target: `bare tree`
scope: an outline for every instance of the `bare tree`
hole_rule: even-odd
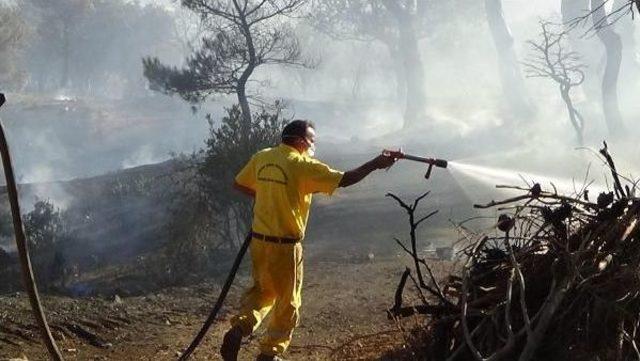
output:
[[[162,64],[158,58],[147,58],[143,59],[145,77],[149,80],[153,89],[162,91],[168,94],[178,94],[189,102],[198,103],[215,94],[236,94],[244,119],[244,134],[248,134],[248,130],[251,125],[251,113],[247,85],[256,68],[263,65],[274,64],[301,66],[311,66],[311,62],[303,59],[298,41],[289,24],[284,22],[279,18],[293,15],[300,10],[306,0],[182,0],[182,6],[199,15],[206,29],[200,48],[190,55],[183,69]]]
[[[528,41],[533,51],[532,55],[524,62],[525,69],[527,77],[536,78],[549,78],[558,84],[561,96],[566,105],[570,121],[576,133],[577,140],[578,144],[583,145],[583,135],[585,124],[583,117],[575,107],[570,93],[573,88],[578,86],[583,83],[585,76],[584,71],[586,67],[582,62],[578,53],[571,51],[566,51],[564,41],[567,35],[565,31],[555,32],[552,30],[553,24],[545,21],[540,21],[541,31],[540,35],[542,39],[538,42],[534,41]]]
[[[428,0],[316,0],[313,4],[313,14],[312,19],[315,27],[335,38],[369,41],[380,41],[386,46],[392,59],[397,62],[394,68],[399,87],[399,96],[405,98],[404,124],[405,128],[415,125],[426,118],[426,95],[424,70],[419,48],[419,40],[425,37],[427,19],[426,15]]]

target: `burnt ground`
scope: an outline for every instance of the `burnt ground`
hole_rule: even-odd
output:
[[[403,329],[411,329],[420,322],[416,319],[408,319],[399,324],[387,318],[385,310],[391,306],[397,282],[408,260],[404,255],[382,259],[378,258],[352,263],[308,259],[305,267],[302,318],[287,356],[288,360],[390,360],[413,359],[408,352],[400,352],[405,346]],[[166,289],[160,292],[136,297],[88,298],[76,299],[64,297],[45,296],[43,301],[54,333],[67,360],[174,360],[200,327],[220,288],[209,281],[191,287]],[[0,360],[19,358],[31,360],[45,360],[46,356],[39,340],[25,294],[0,295]],[[242,289],[250,282],[246,276],[241,276],[236,282],[219,322],[212,328],[203,344],[195,354],[193,360],[218,360],[217,349]],[[252,360],[256,356],[259,332],[248,341],[240,355],[240,360]],[[437,261],[433,263],[437,273],[443,274],[449,263]]]

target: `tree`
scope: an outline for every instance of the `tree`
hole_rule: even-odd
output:
[[[10,237],[13,233],[13,226],[9,208],[2,207],[2,212],[0,215],[0,237]]]
[[[592,19],[597,36],[605,47],[606,57],[606,63],[601,85],[602,95],[602,100],[605,120],[611,135],[617,136],[624,134],[624,126],[619,106],[618,97],[618,81],[622,59],[622,41],[620,37],[610,25],[605,7],[605,0],[591,0]]]
[[[119,0],[69,0],[65,1],[30,0],[25,3],[25,9],[36,30],[35,35],[28,48],[26,58],[29,70],[32,75],[31,84],[42,91],[63,87],[79,94],[94,96],[102,94],[115,95],[147,92],[147,82],[141,71],[140,59],[147,55],[161,56],[174,53],[174,34],[172,28],[173,19],[168,10],[152,4],[142,5],[138,2]],[[71,15],[59,14],[67,7],[73,10],[73,23],[68,25],[66,18]]]
[[[107,92],[116,90],[110,80],[122,84],[121,91],[129,94],[146,91],[147,82],[141,71],[140,59],[150,54],[159,55],[164,54],[163,49],[171,46],[171,41],[175,39],[172,27],[173,18],[167,10],[155,5],[142,5],[134,2],[94,0],[93,9],[78,26],[78,30],[84,35],[75,40],[76,47],[84,50],[74,55],[71,61],[74,71],[71,75],[72,83],[77,90],[86,93]]]
[[[47,200],[36,201],[33,210],[24,216],[24,221],[25,233],[28,240],[34,266],[38,271],[37,273],[39,281],[45,288],[53,286],[55,282],[59,281],[63,278],[65,267],[65,262],[62,247],[68,236],[63,218],[63,213],[55,207],[53,203]]]
[[[24,69],[21,69],[19,64],[21,52],[25,46],[25,41],[28,36],[29,28],[26,23],[21,12],[18,8],[0,3],[0,59],[3,59],[0,63],[0,83],[6,85],[19,87],[24,83],[25,77]]]
[[[572,50],[582,55],[585,63],[588,64],[591,74],[596,75],[594,70],[598,69],[601,56],[601,51],[593,38],[583,36],[585,29],[581,28],[585,23],[577,20],[583,18],[590,8],[590,0],[561,0],[561,7],[562,21],[564,25],[564,29],[567,33],[567,40]],[[588,99],[596,103],[600,97],[600,86],[597,80],[598,76],[593,76],[585,79],[581,87]]]
[[[625,58],[629,59],[636,71],[639,66],[639,61],[636,56],[637,52],[637,42],[635,38],[635,27],[634,17],[626,16],[618,20],[614,19],[610,22],[615,25],[616,30],[621,36],[623,44],[623,50],[625,54]],[[613,7],[614,9],[623,7],[629,2],[626,0],[614,0]],[[636,3],[640,11],[640,0]]]
[[[214,94],[236,94],[243,118],[243,134],[249,134],[252,121],[247,85],[256,68],[271,64],[301,66],[307,66],[311,64],[302,58],[298,41],[289,24],[282,21],[281,17],[291,16],[298,11],[306,0],[182,0],[182,6],[198,14],[204,23],[206,30],[201,46],[186,61],[186,66],[180,69],[176,67],[162,64],[158,58],[146,57],[143,61],[145,77],[149,80],[152,89],[162,91],[168,94],[178,94],[188,102],[199,103]]]
[[[41,17],[41,21],[38,27],[38,34],[43,42],[51,42],[55,50],[59,51],[61,58],[61,67],[60,72],[59,87],[64,88],[69,85],[70,66],[70,62],[72,54],[73,38],[77,33],[76,31],[82,19],[91,9],[93,5],[93,0],[30,0],[36,8],[40,10]]]
[[[581,61],[579,54],[575,52],[565,50],[566,46],[564,42],[567,35],[564,31],[556,32],[552,31],[552,24],[548,22],[540,21],[542,38],[539,42],[533,41],[528,41],[533,51],[531,55],[524,64],[528,78],[529,77],[549,78],[558,84],[561,96],[566,105],[570,121],[576,133],[577,143],[583,145],[584,119],[574,105],[570,93],[573,88],[582,84],[585,78],[584,70],[586,67]]]
[[[610,13],[606,14],[605,5],[609,0],[601,0],[594,1],[592,0],[591,12],[589,16],[596,12],[600,12],[603,17],[599,17],[599,19],[594,21],[594,26],[597,28],[606,27],[613,23],[615,23],[624,17],[630,16],[635,19],[636,13],[640,13],[640,0],[613,0],[613,7]]]
[[[166,252],[170,262],[170,272],[178,277],[187,272],[193,272],[194,264],[205,271],[220,252],[215,252],[225,245],[228,250],[236,250],[250,228],[252,217],[252,202],[245,196],[231,189],[235,176],[253,154],[259,150],[278,144],[285,121],[280,110],[280,106],[276,103],[275,112],[262,111],[253,115],[249,134],[244,134],[244,118],[238,104],[228,109],[219,126],[215,126],[209,115],[210,131],[205,148],[189,157],[183,157],[176,176],[177,190],[170,198],[169,202],[172,222],[168,226],[169,242],[166,246]]]
[[[313,4],[313,14],[312,19],[314,26],[332,36],[337,38],[370,41],[374,40],[382,42],[387,48],[392,59],[397,59],[398,62],[394,69],[400,90],[399,95],[405,98],[404,123],[405,128],[417,125],[426,118],[426,95],[424,69],[419,49],[419,40],[426,35],[427,13],[427,0],[316,0]]]
[[[502,4],[502,0],[485,0],[485,9],[487,20],[498,55],[499,71],[504,96],[513,111],[520,113],[531,113],[533,109],[525,90],[523,79],[514,46],[514,41],[504,16]]]

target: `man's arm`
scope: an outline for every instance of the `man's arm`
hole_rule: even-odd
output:
[[[234,182],[233,187],[237,190],[246,195],[251,197],[255,197],[255,190],[252,189],[247,187],[243,186],[236,182]]]
[[[388,168],[394,164],[396,160],[394,158],[383,155],[380,155],[375,158],[365,163],[359,167],[355,169],[345,172],[338,186],[341,187],[347,187],[355,184],[361,181],[368,175],[375,170]]]

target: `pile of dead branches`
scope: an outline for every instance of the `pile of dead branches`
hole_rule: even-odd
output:
[[[502,201],[494,201],[476,208],[496,208],[503,212],[498,219],[492,236],[475,233],[460,226],[467,242],[460,252],[462,268],[439,284],[433,277],[423,285],[414,282],[422,296],[422,305],[407,307],[402,305],[402,292],[410,272],[405,272],[398,288],[395,306],[388,311],[392,317],[402,317],[414,313],[428,314],[426,327],[420,332],[421,353],[430,360],[640,360],[640,221],[640,199],[634,194],[638,183],[620,176],[605,144],[600,153],[612,173],[612,191],[600,193],[595,200],[588,195],[588,184],[571,196],[560,195],[552,185],[548,191],[538,184],[527,187],[510,187],[523,192],[520,196]],[[417,254],[409,251],[419,264],[418,275],[427,264]]]

